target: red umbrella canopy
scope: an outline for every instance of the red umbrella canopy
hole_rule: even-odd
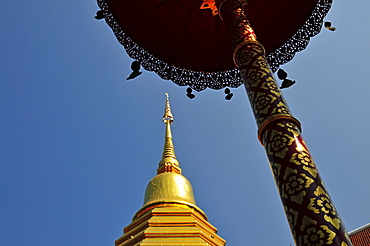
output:
[[[125,48],[130,57],[141,62],[142,66],[147,70],[156,72],[161,78],[171,80],[181,86],[187,85],[198,91],[208,88],[219,89],[226,87],[237,87],[243,83],[232,59],[232,51],[226,30],[219,15],[214,15],[211,9],[202,9],[203,0],[98,0],[99,7],[104,11],[104,15],[107,22],[113,30],[118,40]],[[273,72],[282,64],[291,60],[295,53],[306,48],[310,38],[318,34],[321,28],[323,19],[330,7],[332,0],[248,0],[245,11],[258,39],[265,46],[267,58]]]

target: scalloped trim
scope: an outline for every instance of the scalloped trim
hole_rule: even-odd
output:
[[[169,65],[151,54],[132,40],[121,28],[114,18],[105,0],[97,0],[98,5],[104,12],[106,21],[113,31],[117,39],[124,47],[128,55],[132,58],[139,61],[144,69],[148,71],[152,71],[158,74],[162,79],[169,80],[180,86],[189,86],[198,92],[208,88],[218,90],[227,87],[231,87],[236,88],[243,84],[238,68],[231,70],[216,72],[204,72],[194,71]],[[273,52],[266,56],[268,62],[271,68],[272,72],[276,72],[280,65],[284,64],[292,60],[296,52],[304,50],[307,46],[311,38],[320,32],[324,18],[327,14],[332,4],[332,0],[319,0],[310,16],[302,27],[286,42]]]

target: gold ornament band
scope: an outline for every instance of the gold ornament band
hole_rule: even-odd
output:
[[[258,130],[258,138],[261,144],[264,145],[262,139],[263,132],[264,132],[269,124],[276,121],[281,120],[285,120],[290,121],[297,126],[301,133],[301,124],[298,119],[289,114],[276,114],[268,117],[262,122],[261,123]]]

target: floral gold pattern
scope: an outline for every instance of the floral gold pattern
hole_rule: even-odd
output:
[[[249,35],[251,32],[248,26],[249,22],[243,12],[239,10],[241,4],[237,1],[228,0],[219,8],[230,36],[232,36],[232,47],[238,48],[235,52],[235,61],[240,70],[240,74],[244,81],[247,93],[259,130],[259,137],[265,148],[275,180],[293,236],[297,245],[302,246],[311,246],[330,245],[341,246],[343,241],[349,246],[350,242],[346,236],[346,232],[332,203],[319,174],[315,164],[300,133],[300,123],[292,116],[279,88],[276,83],[264,54],[264,50],[260,44],[246,41],[250,40],[254,41],[254,37]],[[226,18],[231,14],[235,15],[231,18]]]
[[[279,177],[280,175],[282,165],[278,163],[271,163],[271,169],[275,177]],[[276,179],[277,188],[279,189],[280,185],[279,184],[279,180]]]
[[[289,168],[286,168],[285,174],[282,178],[286,181],[282,186],[282,196],[286,199],[290,198],[289,199],[301,205],[303,201],[304,196],[307,194],[305,190],[305,188],[309,188],[310,186],[314,181],[314,180],[310,178],[306,175],[304,173],[298,174],[298,170]]]
[[[329,245],[333,243],[333,238],[335,237],[335,233],[332,231],[326,226],[320,226],[320,230],[315,227],[310,227],[305,231],[308,232],[304,235],[299,236],[299,245],[312,246],[316,246]]]
[[[266,114],[271,106],[272,103],[277,99],[275,96],[261,92],[257,92],[256,94],[252,96],[255,102],[256,102],[254,105],[254,112],[264,114]]]
[[[272,114],[289,114],[289,111],[285,104],[286,103],[281,102],[280,101],[272,111]],[[276,93],[274,90],[272,93],[276,94]]]
[[[288,220],[290,224],[294,226],[297,225],[298,215],[299,214],[298,211],[296,211],[291,208],[289,209],[285,206],[284,205],[284,209],[287,215]]]
[[[297,165],[303,165],[302,168],[315,178],[317,177],[318,173],[318,172],[314,163],[308,152],[309,151],[303,150],[292,154],[292,155],[289,161]],[[299,149],[302,147],[298,147],[295,149]]]
[[[308,206],[308,209],[312,210],[315,214],[323,213],[325,221],[326,221],[333,225],[336,229],[340,229],[340,220],[337,216],[337,212],[334,206],[331,201],[329,196],[324,190],[322,187],[318,186],[314,193],[317,197],[313,198],[310,199],[310,202]]]
[[[289,135],[282,132],[273,129],[270,138],[270,144],[267,145],[267,152],[269,155],[273,155],[277,157],[284,158],[286,154],[289,149],[289,146],[294,142],[294,138],[293,138]]]

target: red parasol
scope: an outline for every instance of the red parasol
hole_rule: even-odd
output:
[[[198,91],[208,88],[219,89],[226,87],[238,87],[243,83],[238,71],[232,59],[232,50],[225,26],[218,15],[214,15],[210,9],[201,9],[204,0],[153,0],[149,1],[141,0],[98,0],[98,4],[104,12],[105,19],[113,30],[118,40],[125,48],[130,57],[139,61],[146,70],[155,72],[163,79],[171,80],[181,86],[187,85]],[[266,48],[266,57],[272,71],[276,71],[279,66],[291,60],[295,53],[306,48],[310,38],[318,34],[322,26],[323,19],[330,8],[332,0],[248,0],[245,10],[252,27],[257,35],[259,42]]]
[[[332,0],[250,0],[247,6],[244,0],[213,0],[152,0],[147,2],[143,0],[98,0],[107,21],[131,57],[140,61],[145,69],[157,72],[163,79],[170,79],[180,85],[187,85],[199,91],[208,88],[219,89],[226,86],[235,87],[244,84],[257,123],[259,140],[265,149],[295,242],[298,246],[315,245],[351,246],[345,227],[338,214],[323,183],[315,164],[301,135],[300,121],[293,117],[276,83],[272,73],[282,64],[291,60],[296,52],[302,50],[307,46],[309,39],[320,31],[323,19],[330,7]],[[203,8],[214,6],[216,3],[218,8]]]

